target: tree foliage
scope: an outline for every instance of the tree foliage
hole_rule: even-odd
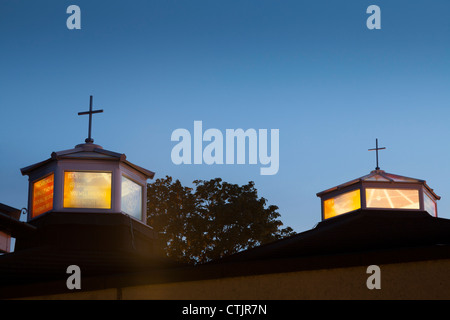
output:
[[[258,198],[256,189],[253,181],[241,186],[224,182],[219,177],[208,181],[200,180],[194,181],[195,188],[184,187],[179,180],[174,181],[168,176],[147,185],[147,223],[160,233],[160,238],[168,256],[180,261],[194,264],[206,262],[285,237],[294,233],[291,227],[282,228],[283,224],[279,219],[278,206],[268,205],[266,199]]]

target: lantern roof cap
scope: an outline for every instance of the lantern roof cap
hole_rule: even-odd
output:
[[[100,145],[95,144],[87,142],[89,143],[77,144],[75,148],[51,153],[51,157],[48,159],[20,169],[22,174],[23,175],[27,175],[31,172],[51,162],[66,159],[89,160],[113,160],[121,162],[126,164],[141,173],[148,178],[152,179],[155,173],[146,169],[136,165],[126,160],[126,155],[122,153],[119,153],[103,149]]]
[[[400,184],[422,184],[438,201],[441,197],[434,193],[433,189],[427,185],[425,180],[418,179],[399,175],[390,173],[388,173],[383,170],[376,169],[372,171],[368,174],[339,185],[317,193],[317,196],[320,197],[330,192],[346,188],[355,184],[363,182],[385,183]]]

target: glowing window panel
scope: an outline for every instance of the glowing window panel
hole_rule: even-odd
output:
[[[424,194],[424,208],[429,214],[433,216],[437,216],[436,211],[436,204],[425,191]]]
[[[33,183],[33,188],[32,205],[31,216],[34,217],[49,211],[53,209],[54,179],[54,173],[37,181]]]
[[[411,189],[392,189],[388,188],[384,189],[380,188],[366,188],[366,202],[368,208],[386,208],[409,209],[420,209],[419,196],[419,191]]]
[[[129,179],[124,176],[122,176],[121,210],[126,213],[140,220],[141,220],[142,216],[142,186]]]
[[[64,195],[63,206],[66,208],[86,208],[111,209],[111,188],[112,174],[105,172],[64,172]]]
[[[348,212],[356,210],[361,208],[360,194],[360,190],[358,189],[353,191],[342,194],[324,201],[324,219],[326,219]]]

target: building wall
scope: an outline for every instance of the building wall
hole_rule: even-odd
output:
[[[143,285],[86,292],[77,292],[64,294],[35,297],[31,299],[161,299],[165,300],[176,299],[205,299],[213,300],[248,299],[252,300],[261,299],[277,300],[290,299],[433,299],[450,299],[450,259],[379,265],[381,272],[381,289],[367,289],[366,280],[372,275],[367,273],[367,266],[316,270],[225,278],[206,280]]]

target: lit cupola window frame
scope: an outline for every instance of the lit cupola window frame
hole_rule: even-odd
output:
[[[51,158],[28,167],[21,169],[23,175],[29,175],[29,195],[28,204],[29,210],[28,221],[39,217],[50,212],[79,212],[102,213],[123,213],[129,215],[133,218],[145,223],[147,180],[154,178],[154,173],[127,161],[125,155],[106,150],[100,146],[91,143],[79,144],[73,149],[66,150],[52,153]],[[106,174],[110,180],[110,187],[100,186],[109,193],[107,197],[107,205],[94,206],[84,205],[78,205],[82,199],[77,199],[71,203],[67,201],[68,184],[68,177],[69,173],[84,175]],[[141,188],[138,194],[139,199],[134,197],[140,207],[133,212],[124,209],[122,183],[124,178],[133,183],[135,188]],[[36,184],[48,178],[52,176],[53,190],[39,193],[46,197],[52,198],[47,205],[48,209],[35,212],[34,208],[36,203]],[[77,193],[83,194],[83,183],[82,181]]]
[[[376,147],[367,151],[375,151],[376,157],[376,168],[367,175],[318,193],[317,196],[321,198],[321,210],[322,220],[328,219],[361,209],[367,210],[418,211],[425,211],[437,218],[437,201],[441,198],[422,180],[393,174],[380,170],[379,163],[378,151],[386,149],[385,147],[378,147],[378,139],[376,139]]]
[[[361,209],[367,210],[418,211],[425,211],[437,218],[437,201],[441,198],[425,183],[427,181],[393,174],[378,169],[365,176],[353,180],[318,193],[317,196],[321,198],[322,216],[322,220],[324,220]],[[374,205],[374,201],[379,203]]]

